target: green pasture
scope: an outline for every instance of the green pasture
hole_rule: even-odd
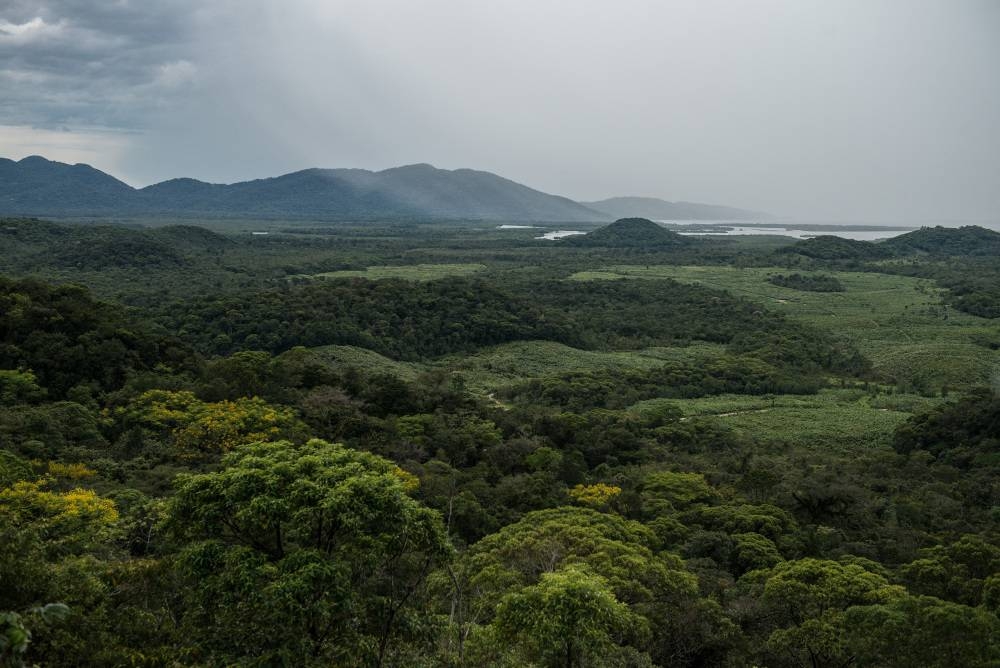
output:
[[[386,374],[393,375],[407,381],[413,381],[424,368],[418,364],[397,361],[373,351],[359,347],[343,345],[331,345],[311,349],[324,362],[335,368],[355,368],[371,375],[381,375]]]
[[[833,293],[809,292],[773,285],[766,279],[776,273],[793,273],[784,268],[742,268],[714,266],[625,265],[572,274],[571,280],[670,279],[725,290],[833,333],[852,343],[873,362],[877,371],[889,379],[929,391],[938,391],[943,387],[956,388],[991,382],[1000,374],[1000,353],[973,343],[975,335],[997,330],[997,325],[988,320],[957,311],[943,302],[944,293],[932,280],[867,272],[815,272],[836,276],[846,288],[845,292]]]
[[[609,369],[647,369],[657,367],[672,361],[702,361],[722,354],[723,346],[712,344],[702,344],[685,347],[658,347],[626,352],[603,352],[582,350],[550,341],[526,341],[509,343],[483,349],[472,354],[450,355],[425,363],[400,362],[363,348],[339,345],[326,346],[313,349],[324,361],[335,367],[353,367],[370,374],[391,374],[406,380],[412,380],[423,372],[438,369],[461,375],[469,389],[479,394],[487,395],[505,386],[522,381],[579,371],[593,371]]]
[[[606,352],[582,350],[550,341],[529,341],[504,344],[481,350],[471,355],[444,357],[434,363],[462,375],[465,379],[467,387],[474,391],[488,393],[510,384],[534,378],[540,378],[572,372],[614,369],[646,369],[658,367],[670,361],[699,361],[716,356],[722,352],[723,346],[705,344],[682,347],[658,347],[626,352]]]
[[[698,418],[715,420],[742,435],[773,444],[785,444],[830,450],[849,450],[888,446],[895,428],[913,414],[927,409],[942,400],[912,395],[872,395],[862,390],[828,389],[814,395],[778,395],[771,397],[736,395],[727,395],[685,400],[669,400],[657,399],[640,402],[628,410],[641,414],[665,403],[679,407],[687,419]]]

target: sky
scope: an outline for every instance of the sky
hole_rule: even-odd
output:
[[[296,0],[0,0],[0,156],[16,159],[35,154],[66,162],[86,162],[138,187],[180,175],[226,183],[318,166],[378,169],[419,162],[492,171],[538,189],[585,201],[626,194],[731,205],[803,220],[888,222],[1000,221],[1000,0]]]

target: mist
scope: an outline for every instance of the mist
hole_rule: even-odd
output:
[[[381,168],[417,162],[489,170],[545,191],[583,201],[627,194],[726,204],[800,219],[877,222],[1000,221],[1000,2],[982,1],[840,1],[776,0],[748,3],[702,0],[687,2],[514,0],[503,3],[373,1],[199,2],[88,3],[15,1],[0,6],[0,86],[11,93],[0,105],[0,155],[14,159],[35,153],[54,159],[86,162],[139,186],[182,175],[220,183],[269,176],[311,166]]]

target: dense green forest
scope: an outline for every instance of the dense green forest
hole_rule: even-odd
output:
[[[11,218],[0,227],[0,666],[598,666],[939,667],[1000,665],[1000,276],[988,230],[921,230],[878,245],[832,237],[699,239],[629,222],[586,242],[538,240],[543,229],[502,229],[482,223],[338,224],[243,221],[102,221],[76,224]]]

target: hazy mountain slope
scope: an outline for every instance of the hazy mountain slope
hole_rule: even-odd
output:
[[[8,214],[55,213],[84,211],[99,213],[125,209],[131,206],[135,191],[128,185],[103,172],[83,164],[71,165],[50,161],[38,156],[32,156],[16,161],[0,158],[0,212]]]
[[[671,202],[656,198],[642,197],[616,197],[598,201],[581,203],[589,208],[606,213],[616,218],[633,217],[640,217],[658,220],[737,220],[771,218],[769,214],[724,206],[694,203],[681,201]]]

